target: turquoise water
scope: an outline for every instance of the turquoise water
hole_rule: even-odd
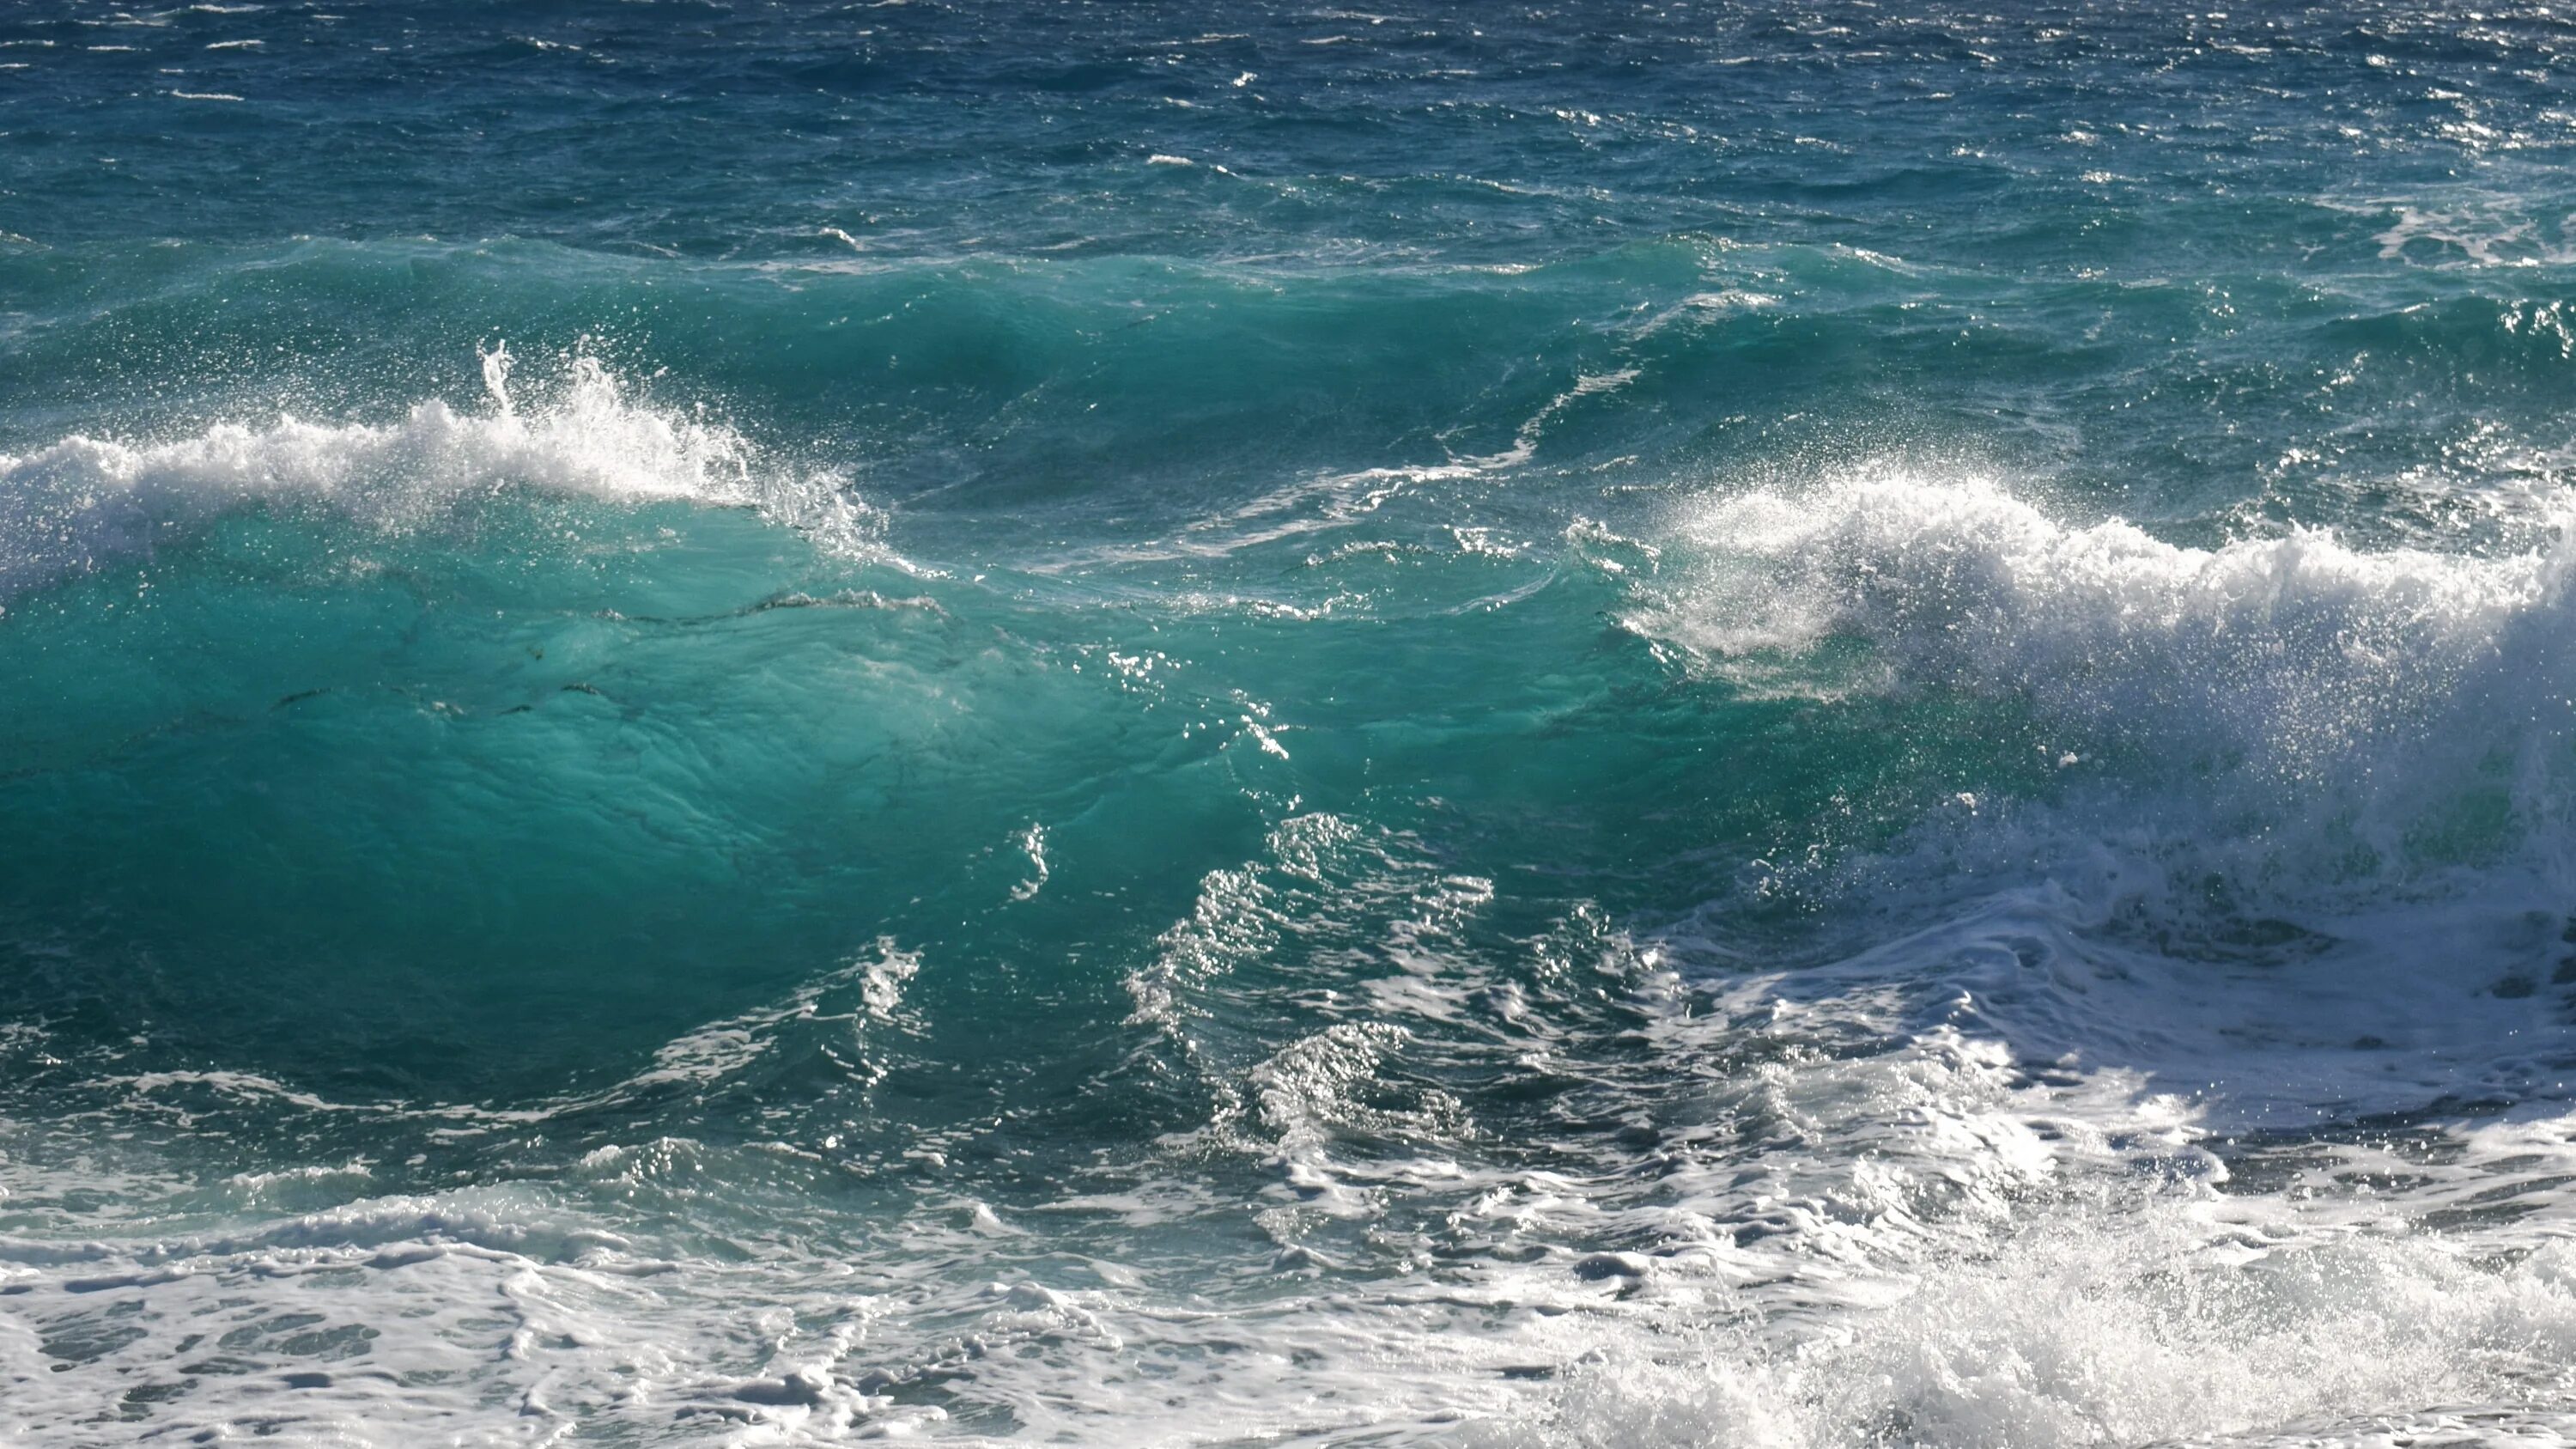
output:
[[[2576,1431],[2576,918],[2574,29],[2553,8],[1460,6],[206,4],[155,12],[50,1],[0,12],[0,1436],[35,1443],[549,1444],[1702,1445],[2563,1442]]]

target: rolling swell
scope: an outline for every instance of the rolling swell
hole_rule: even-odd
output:
[[[2031,279],[1994,292],[1971,270],[1838,246],[1759,244],[1689,233],[1520,270],[1428,265],[1396,271],[1161,258],[816,260],[729,264],[612,256],[548,244],[302,243],[282,248],[21,249],[1,259],[38,292],[114,299],[35,316],[5,367],[20,386],[67,372],[100,379],[92,414],[20,420],[12,450],[43,446],[84,427],[197,429],[286,407],[311,418],[366,417],[395,399],[479,397],[473,357],[502,334],[528,359],[598,354],[631,383],[652,378],[681,410],[713,405],[742,427],[878,474],[893,492],[1006,478],[1017,487],[1205,486],[1278,465],[1354,467],[1507,454],[1524,426],[1583,378],[1624,378],[1616,426],[1586,420],[1601,403],[1549,418],[1561,463],[1640,455],[1666,468],[1819,449],[1949,445],[2001,398],[2020,429],[1974,428],[2027,461],[2078,468],[2094,486],[2202,501],[2302,452],[2368,469],[2393,446],[2354,420],[2446,432],[2454,379],[2473,377],[2489,425],[2536,429],[2566,355],[2559,296],[2468,281],[2433,290],[2328,274],[2295,286],[2259,269],[2198,283]],[[2176,456],[2193,408],[2262,389],[2272,450]],[[2150,412],[2077,460],[2048,415],[2118,396]],[[2195,344],[2146,368],[2100,337],[2111,323]],[[1927,367],[1954,374],[1946,402],[1906,390]]]
[[[167,768],[207,782],[204,813],[155,821],[189,852],[241,864],[186,883],[112,867],[57,839],[23,862],[20,913],[120,921],[81,949],[128,962],[174,949],[142,924],[234,920],[182,956],[236,939],[260,962],[96,977],[102,1037],[132,1009],[236,1033],[216,998],[248,971],[295,999],[356,975],[400,1000],[445,1000],[443,1027],[384,1004],[329,1008],[369,1090],[446,1095],[572,1031],[565,1009],[649,938],[665,975],[633,1027],[639,1048],[858,950],[882,929],[826,923],[855,892],[933,900],[904,940],[963,928],[971,899],[1028,884],[1011,839],[1046,824],[1056,890],[1085,869],[1078,843],[1150,808],[1199,822],[1090,887],[1175,909],[1170,887],[1243,852],[1285,801],[1439,830],[1451,789],[1482,793],[1477,849],[1553,831],[1561,868],[1666,916],[1712,849],[1759,862],[1682,919],[1770,900],[1775,931],[1847,889],[1879,893],[1900,925],[1942,921],[2037,857],[2077,892],[2067,930],[2223,956],[2305,920],[2283,949],[2312,955],[2355,901],[2486,880],[2499,940],[2551,899],[2565,662],[2551,643],[2561,577],[2545,505],[2460,554],[2295,535],[2193,550],[2116,523],[2071,528],[1991,484],[1900,467],[1801,490],[1692,478],[1711,428],[1657,428],[1697,398],[1838,389],[1867,417],[1879,377],[1919,372],[1950,332],[1889,298],[1943,279],[1850,252],[1746,249],[1685,239],[1524,274],[1434,273],[1421,284],[1146,263],[786,271],[319,245],[216,269],[164,294],[153,330],[242,345],[183,310],[257,273],[294,307],[387,306],[379,333],[399,338],[414,307],[375,273],[433,263],[495,307],[536,267],[637,297],[682,290],[607,351],[688,350],[749,401],[715,414],[579,354],[372,422],[221,424],[154,442],[65,437],[10,456],[10,580],[27,678],[18,791],[51,814],[117,822],[123,775]],[[2089,350],[1992,323],[1973,391],[2081,369]],[[546,978],[564,1003],[459,1056],[452,1032]],[[436,795],[486,848],[444,861],[394,826]],[[426,787],[327,762],[395,721]],[[2463,989],[2549,978],[2547,949],[2499,946]],[[907,461],[838,474],[829,417]],[[348,874],[262,885],[259,856],[348,861]],[[1633,484],[1574,506],[1538,483],[1592,468]],[[319,904],[418,895],[400,932]],[[1086,1012],[1109,1021],[1129,988],[1115,968],[1088,977]],[[992,857],[960,882],[889,843]],[[2049,483],[2060,507],[2137,490],[2078,476]],[[389,1027],[440,1070],[382,1071]],[[1501,679],[1533,647],[1562,665],[1518,687]],[[502,961],[451,963],[493,933],[523,943]],[[227,816],[298,774],[300,803]],[[1755,475],[1814,465],[1795,433]],[[865,314],[886,334],[862,350],[831,324]],[[1423,789],[1401,807],[1370,782],[1389,768]],[[2033,319],[2105,299],[2081,291],[2028,303]],[[1401,391],[1354,376],[1363,359],[1409,377]],[[1074,493],[1033,531],[1012,517]],[[1476,420],[1431,435],[1415,414]]]

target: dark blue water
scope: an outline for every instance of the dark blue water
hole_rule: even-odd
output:
[[[2559,1442],[2576,1426],[2576,1104],[2576,646],[2568,405],[2576,372],[2576,24],[2549,7],[1829,7],[587,4],[19,6],[0,12],[0,1436],[42,1442],[781,1444],[907,1434],[952,1442],[1451,1446]]]

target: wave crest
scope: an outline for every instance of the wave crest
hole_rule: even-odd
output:
[[[675,501],[753,509],[843,554],[867,551],[875,534],[874,514],[836,476],[787,468],[726,424],[641,403],[595,358],[573,358],[552,387],[520,407],[506,391],[507,353],[485,358],[485,379],[496,403],[490,413],[463,413],[440,399],[421,400],[394,424],[314,423],[283,415],[265,427],[221,422],[197,435],[152,443],[74,435],[24,455],[0,454],[0,597],[148,554],[219,515],[255,506],[321,506],[372,529],[401,530],[420,526],[480,499],[518,487],[625,503]]]
[[[2402,864],[2457,863],[2567,835],[2564,807],[2576,778],[2576,608],[2569,589],[2574,504],[2552,503],[2556,540],[2522,553],[2486,556],[2408,548],[2369,553],[2316,530],[2195,549],[2165,542],[2118,518],[2084,527],[2061,522],[1992,481],[1886,473],[1838,480],[1803,493],[1761,491],[1711,502],[1681,524],[1677,549],[1625,622],[1636,632],[1683,649],[1696,666],[1750,689],[1776,693],[1956,691],[2010,702],[2076,770],[2057,794],[2105,791],[2125,823],[2164,817],[2202,846],[2259,839],[2275,863],[2287,851],[2380,878]]]

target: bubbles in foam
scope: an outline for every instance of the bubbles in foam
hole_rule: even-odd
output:
[[[415,404],[395,424],[315,423],[284,416],[265,426],[223,423],[192,437],[136,443],[75,435],[24,455],[0,455],[0,597],[47,584],[176,542],[216,515],[253,507],[319,507],[377,530],[415,528],[497,492],[520,486],[623,503],[670,501],[752,508],[838,552],[864,552],[875,534],[871,512],[831,475],[801,472],[769,456],[728,425],[641,403],[596,359],[574,357],[551,387],[522,407],[511,393],[512,356],[502,346],[483,356],[483,377],[493,411],[467,414],[436,398]]]
[[[2442,1443],[2559,1443],[2568,1425],[2562,1416],[2433,1406],[2495,1404],[2564,1390],[2564,1359],[2576,1342],[2576,1261],[2554,1244],[2501,1268],[2481,1265],[2431,1239],[2376,1239],[2275,1246],[2208,1232],[2195,1209],[2174,1204],[2147,1216],[2107,1221],[2045,1217],[2000,1250],[1926,1271],[1897,1305],[1844,1319],[1787,1347],[1746,1333],[1703,1337],[1665,1351],[1599,1356],[1577,1367],[1540,1426],[1496,1433],[1488,1442],[1513,1445],[1822,1446],[1885,1442],[1943,1446],[2189,1442],[2389,1444],[2450,1424]]]

